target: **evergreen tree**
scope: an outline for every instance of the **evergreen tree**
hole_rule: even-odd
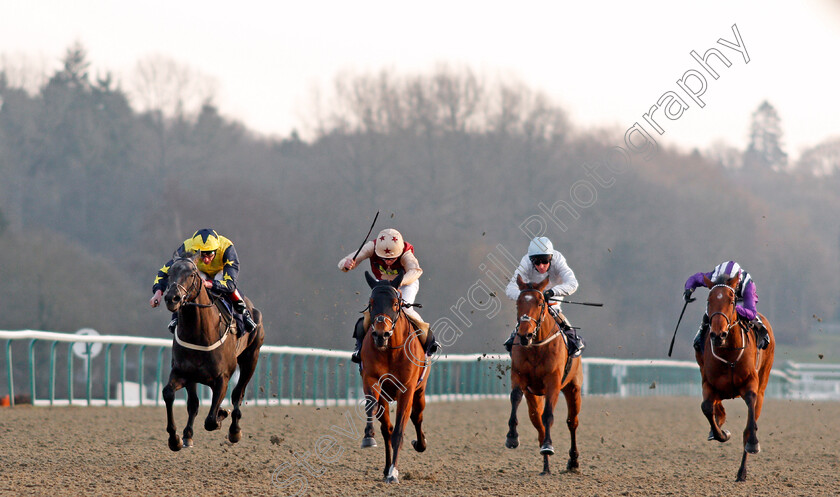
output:
[[[750,135],[750,143],[744,155],[744,167],[748,169],[770,170],[777,171],[786,169],[788,157],[782,148],[782,133],[781,122],[776,110],[766,99],[753,114]]]

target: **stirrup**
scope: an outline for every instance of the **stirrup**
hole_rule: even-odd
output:
[[[174,334],[177,327],[177,318],[173,318],[168,325],[168,330],[169,328],[170,333]]]
[[[359,364],[361,363],[360,350],[361,349],[355,349],[351,355],[351,361],[355,363]]]

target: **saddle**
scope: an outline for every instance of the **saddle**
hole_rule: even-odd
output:
[[[213,303],[219,311],[225,328],[238,336],[238,330],[245,330],[245,325],[242,316],[234,312],[233,312],[231,304],[226,299],[219,295],[212,294],[211,296]]]

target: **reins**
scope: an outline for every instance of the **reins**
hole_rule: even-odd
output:
[[[190,276],[192,279],[188,289],[179,283],[175,283],[181,298],[181,307],[187,307],[208,308],[213,307],[213,304],[201,304],[194,301],[200,295],[201,291],[202,279],[198,272],[197,266],[193,260],[189,258],[180,259],[189,262],[192,270]],[[221,337],[215,342],[209,345],[200,345],[187,342],[181,339],[178,334],[180,326],[176,328],[174,335],[175,342],[187,349],[208,352],[214,350],[219,347],[226,341],[231,329],[230,323],[225,324],[224,320],[220,319],[220,329]],[[181,322],[180,315],[181,311],[179,308],[179,322]],[[221,329],[224,325],[224,332],[221,334]],[[196,290],[194,295],[192,295],[194,287]]]
[[[520,316],[515,329],[517,336],[521,322],[536,321],[535,330],[538,334],[541,329],[543,318],[547,310],[548,303],[543,298],[540,308],[539,318],[535,320],[530,316],[526,314]],[[518,345],[524,347],[539,347],[547,344],[556,339],[562,332],[555,319],[553,320],[557,331],[547,338],[541,341],[531,343],[527,345],[518,344],[514,342],[514,345]],[[533,288],[522,290],[522,293],[530,291],[536,292],[542,294],[539,290]]]

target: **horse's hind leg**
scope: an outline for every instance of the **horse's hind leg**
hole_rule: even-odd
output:
[[[573,472],[577,472],[579,467],[578,458],[578,452],[576,444],[576,430],[578,426],[578,415],[580,411],[581,403],[581,395],[579,385],[572,383],[567,386],[563,391],[567,405],[567,424],[570,434],[571,443],[569,453],[569,460],[567,466],[567,470]]]
[[[239,357],[238,362],[240,370],[240,375],[237,383],[232,392],[233,409],[231,415],[231,425],[229,429],[229,440],[232,444],[241,440],[241,430],[239,423],[241,416],[240,406],[245,394],[245,390],[256,368],[259,353],[257,348],[252,354],[246,351]]]
[[[426,449],[426,440],[425,435],[422,430],[423,413],[425,406],[425,388],[421,388],[415,391],[411,414],[411,419],[416,431],[417,439],[412,441],[412,445],[417,452],[424,452]]]
[[[193,426],[199,407],[199,400],[196,389],[196,385],[195,381],[190,383],[186,384],[187,396],[187,405],[188,419],[183,434],[183,447],[193,447]]]
[[[171,451],[178,451],[183,447],[181,439],[177,433],[177,429],[174,422],[173,408],[173,404],[176,392],[185,385],[185,380],[176,375],[174,371],[170,373],[169,381],[162,391],[162,395],[165,403],[167,416],[167,427],[166,429],[169,434],[168,444]]]
[[[387,478],[389,475],[389,470],[392,465],[392,453],[391,438],[393,431],[393,426],[390,421],[390,415],[388,402],[382,396],[379,400],[379,406],[381,409],[380,423],[381,433],[383,437],[383,441],[386,451],[385,466],[383,472],[383,478]]]
[[[215,379],[211,386],[212,396],[211,404],[209,412],[204,424],[206,430],[211,431],[218,430],[221,426],[221,421],[227,417],[227,411],[220,410],[220,406],[225,396],[227,390],[229,378],[225,374]]]

